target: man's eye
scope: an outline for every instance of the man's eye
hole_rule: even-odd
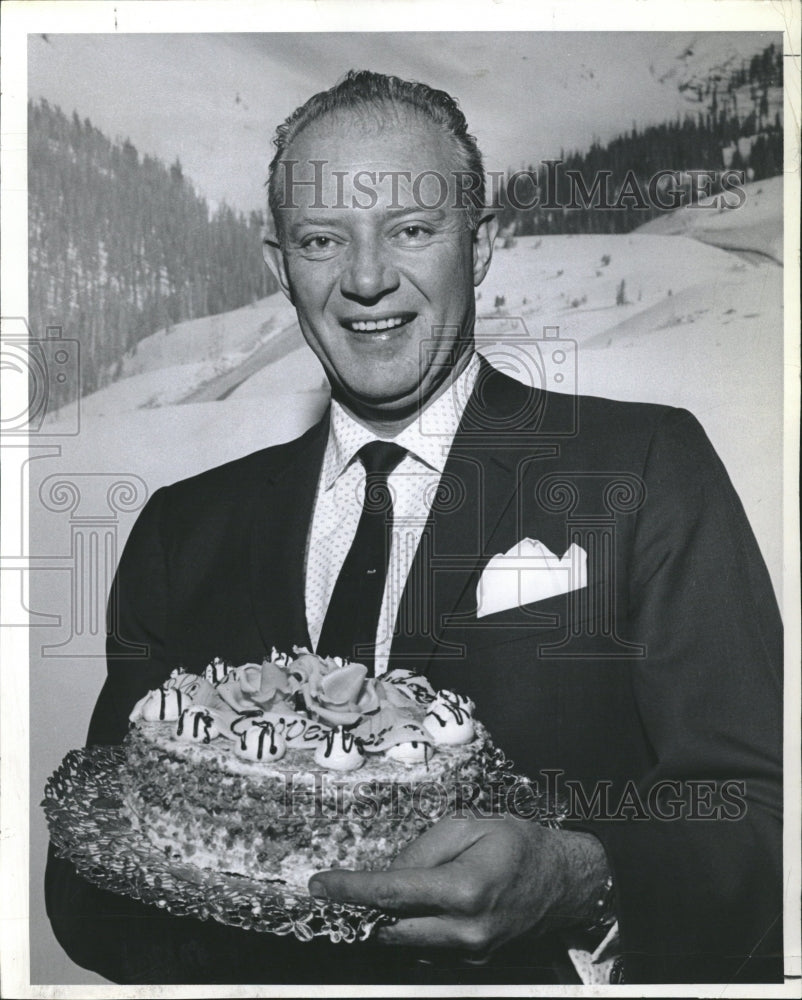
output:
[[[424,241],[431,236],[431,230],[419,224],[410,224],[402,228],[399,234],[403,241],[408,242],[419,242]]]
[[[309,250],[313,251],[317,250],[321,251],[330,249],[334,246],[334,242],[332,238],[324,235],[319,235],[308,238],[301,243],[301,248],[305,250]]]

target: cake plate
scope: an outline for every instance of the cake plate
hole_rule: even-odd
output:
[[[209,919],[248,930],[294,936],[302,942],[325,936],[335,943],[365,941],[380,925],[394,922],[396,918],[374,909],[310,897],[305,882],[296,884],[277,878],[253,879],[230,873],[220,873],[164,857],[128,819],[123,806],[124,749],[118,746],[98,746],[70,751],[48,781],[43,802],[55,854],[70,861],[81,876],[101,888],[158,906],[175,915]],[[513,774],[512,765],[497,748],[485,750],[484,772],[487,780],[503,786],[527,781]],[[541,822],[559,826],[560,816],[545,809]]]

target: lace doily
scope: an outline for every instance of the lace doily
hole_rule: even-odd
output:
[[[124,812],[122,783],[125,755],[123,748],[102,746],[70,751],[46,784],[43,803],[52,842],[58,856],[70,861],[81,876],[100,887],[166,909],[174,915],[216,920],[224,924],[281,935],[292,934],[302,942],[326,935],[334,942],[365,941],[378,926],[396,919],[375,909],[317,899],[309,895],[305,884],[294,885],[281,880],[256,880],[237,875],[212,871],[166,859],[131,823]],[[501,792],[515,784],[528,781],[513,774],[512,765],[500,750],[490,747],[484,752],[483,769],[487,783]],[[560,825],[560,815],[543,804],[538,820],[549,825]]]

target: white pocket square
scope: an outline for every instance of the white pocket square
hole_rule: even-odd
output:
[[[476,593],[478,618],[587,587],[587,552],[581,547],[573,543],[560,559],[539,541],[526,538],[517,543],[506,553],[494,555],[486,566],[478,583]]]

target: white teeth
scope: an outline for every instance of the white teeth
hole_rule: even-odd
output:
[[[402,325],[405,321],[403,317],[394,317],[380,320],[353,321],[349,321],[348,325],[354,332],[370,332],[381,331],[391,329]]]

